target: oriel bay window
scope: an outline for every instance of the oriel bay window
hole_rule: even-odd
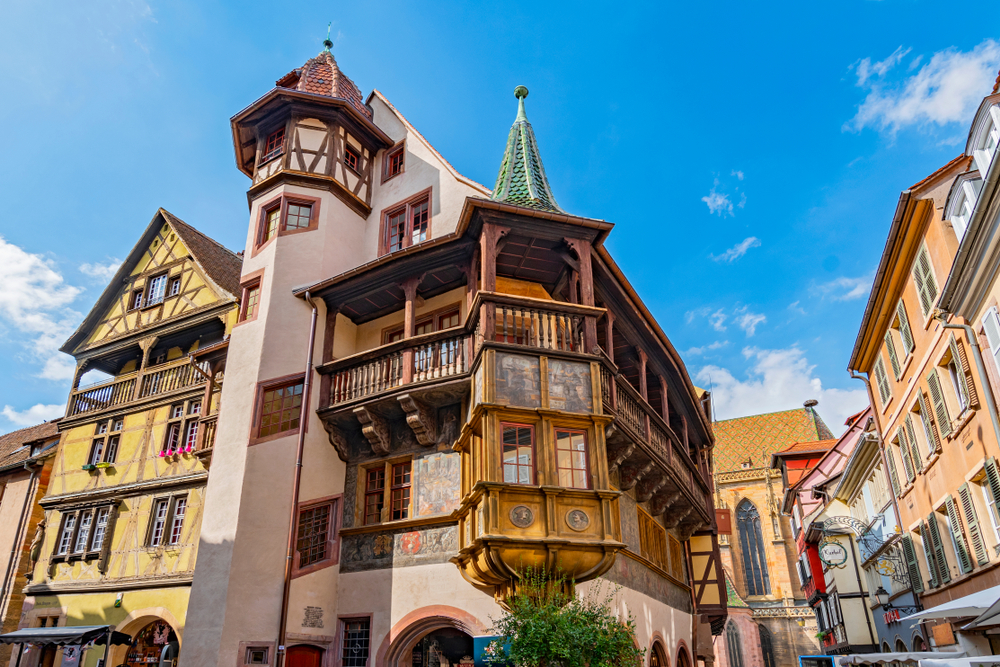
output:
[[[97,506],[63,510],[52,560],[54,562],[73,560],[88,560],[99,556],[104,545],[113,508],[110,503]]]
[[[586,433],[579,431],[561,430],[557,429],[555,433],[556,447],[556,459],[558,475],[558,485],[563,487],[585,489],[589,488],[589,471],[587,449]]]
[[[503,473],[505,483],[530,485],[535,483],[534,444],[534,427],[529,425],[501,423],[502,437],[502,451]]]
[[[409,518],[411,514],[411,496],[412,462],[408,459],[401,461],[397,460],[378,464],[363,469],[364,491],[364,525],[378,524],[387,521],[395,521]]]

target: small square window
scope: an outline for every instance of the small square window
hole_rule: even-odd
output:
[[[246,284],[243,288],[242,311],[239,319],[241,322],[255,319],[259,305],[261,288],[260,280],[259,278],[251,282]]]
[[[131,295],[129,303],[129,309],[133,310],[141,308],[143,304],[143,290],[134,290]]]
[[[181,277],[175,277],[170,280],[169,289],[169,296],[175,296],[180,293],[181,283]]]
[[[312,204],[290,203],[288,205],[285,223],[285,229],[289,230],[304,229],[309,227],[312,215]]]
[[[108,422],[102,422],[97,425],[96,430],[96,435],[101,435],[106,433],[108,429]]]
[[[261,393],[261,400],[259,412],[259,423],[258,438],[293,431],[299,429],[303,383],[300,379],[293,382],[265,388]]]
[[[263,210],[262,215],[262,221],[260,238],[257,245],[262,245],[276,236],[279,226],[281,211],[280,202]]]
[[[344,162],[347,167],[356,172],[358,171],[358,166],[360,158],[359,152],[351,146],[346,146],[345,151]]]
[[[245,664],[250,665],[268,665],[269,663],[268,659],[269,655],[268,647],[251,647],[246,649],[246,655]]]
[[[342,667],[367,667],[370,645],[370,619],[343,620],[343,630]]]
[[[175,405],[171,407],[170,419],[174,419],[181,418],[184,413],[184,405]]]
[[[123,419],[115,419],[113,421],[112,432],[120,432],[123,428]]]
[[[284,128],[280,128],[269,135],[265,143],[264,153],[261,159],[262,163],[267,161],[283,153],[283,145],[285,132]]]
[[[401,146],[387,154],[385,161],[385,166],[384,179],[389,179],[403,172],[404,168],[405,147]]]

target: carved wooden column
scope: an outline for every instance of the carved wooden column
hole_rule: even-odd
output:
[[[659,376],[661,388],[661,412],[663,420],[669,427],[669,394],[667,384],[665,379],[663,376]]]
[[[570,248],[577,254],[579,261],[579,300],[582,305],[589,306],[595,305],[590,242],[582,239],[564,239]],[[597,326],[596,317],[588,316],[584,318],[584,352],[593,353],[597,346]]]
[[[324,364],[334,360],[333,351],[336,324],[339,313],[339,308],[334,308],[327,304],[325,322],[321,363]],[[320,407],[324,407],[332,402],[331,396],[332,382],[332,374],[325,374],[321,376],[320,385]]]
[[[144,374],[148,363],[150,353],[152,349],[158,341],[158,337],[152,336],[142,339],[138,343],[143,353],[136,379],[133,397],[134,400],[139,398]]]
[[[411,278],[400,285],[405,295],[404,318],[403,338],[408,339],[413,337],[415,333],[415,315],[417,288],[420,278]],[[412,382],[413,374],[414,352],[412,348],[405,348],[402,354],[402,384],[408,384]]]
[[[89,363],[89,360],[83,360],[77,362],[71,391],[75,391],[78,390],[81,379]]]
[[[484,223],[480,238],[480,278],[482,291],[491,292],[496,292],[496,262],[498,251],[498,245],[501,238],[509,232],[509,228],[503,227],[490,223]],[[480,325],[483,329],[483,341],[491,341],[495,339],[496,335],[495,304],[491,303],[481,304]]]
[[[648,358],[645,352],[640,348],[636,348],[637,355],[639,359],[640,378],[639,383],[639,390],[644,402],[648,405],[647,364]],[[648,440],[651,430],[649,413],[645,410],[643,411],[644,419],[645,436]]]

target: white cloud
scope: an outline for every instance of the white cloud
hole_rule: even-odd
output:
[[[733,170],[730,174],[736,176],[740,181],[744,180],[744,172],[743,172],[739,170]]]
[[[65,412],[66,405],[51,405],[37,404],[23,411],[18,411],[9,405],[5,405],[0,414],[6,419],[19,427],[31,426],[63,416]]]
[[[865,297],[869,292],[875,276],[871,275],[862,277],[854,278],[843,276],[817,286],[814,291],[825,297],[829,297],[835,301],[848,301]]]
[[[724,313],[724,309],[720,309],[709,316],[709,320],[713,328],[717,331],[725,331],[726,327],[724,324],[727,318],[726,314]]]
[[[728,215],[733,215],[734,206],[727,194],[718,193],[714,186],[709,194],[700,200],[705,202],[709,208],[710,214],[717,214],[721,217]]]
[[[113,277],[121,265],[121,261],[117,259],[112,259],[109,263],[103,264],[97,262],[93,263],[84,263],[79,266],[79,270],[86,275],[94,278],[98,278],[104,281],[110,281]]]
[[[843,127],[848,130],[859,131],[867,126],[894,133],[905,126],[933,124],[940,126],[955,122],[967,122],[984,96],[991,92],[1000,59],[1000,42],[988,38],[968,52],[950,48],[934,53],[928,62],[911,75],[898,82],[887,82],[885,75],[910,51],[898,49],[885,60],[872,64],[867,57],[857,65],[858,85],[869,90],[855,117]]]
[[[29,253],[0,237],[0,283],[5,286],[0,292],[0,319],[31,338],[25,344],[43,367],[38,377],[55,380],[63,380],[72,377],[74,366],[71,358],[59,352],[58,348],[73,330],[80,316],[67,307],[81,293],[79,288],[66,284],[63,278],[50,261],[40,255]]]
[[[725,261],[731,263],[745,255],[750,248],[759,247],[762,243],[757,237],[751,236],[730,248],[718,256],[710,254],[709,258],[717,262]]]
[[[745,331],[747,338],[752,337],[755,333],[756,327],[760,324],[766,323],[767,320],[765,315],[751,312],[747,306],[743,306],[734,310],[736,324]]]
[[[687,350],[686,354],[693,356],[701,355],[707,351],[713,351],[725,347],[729,345],[729,340],[724,341],[716,341],[708,345],[699,347],[693,347]]]
[[[691,324],[696,317],[707,317],[711,313],[711,309],[707,306],[704,306],[699,308],[686,312],[685,316],[685,320],[687,324]]]
[[[806,311],[800,306],[800,301],[796,301],[791,303],[787,308],[791,311],[796,312],[802,315],[807,315]]]
[[[819,401],[818,412],[836,436],[843,432],[843,424],[847,417],[864,408],[868,402],[867,392],[860,383],[857,389],[824,389],[821,380],[814,375],[815,366],[809,364],[804,352],[796,346],[787,349],[767,350],[750,347],[743,349],[744,356],[753,362],[744,380],[738,379],[727,369],[712,365],[702,367],[694,377],[699,386],[712,387],[714,408],[718,419],[727,419],[801,407],[805,400],[814,399]]]

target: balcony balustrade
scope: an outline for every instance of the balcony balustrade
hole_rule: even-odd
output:
[[[137,400],[153,397],[196,386],[204,383],[210,371],[207,363],[198,364],[201,373],[185,358],[176,362],[151,368],[141,374],[137,372],[124,376],[118,376],[104,382],[79,389],[71,394],[70,406],[67,416],[71,417],[98,412]],[[139,388],[138,394],[136,390],[137,383]]]

